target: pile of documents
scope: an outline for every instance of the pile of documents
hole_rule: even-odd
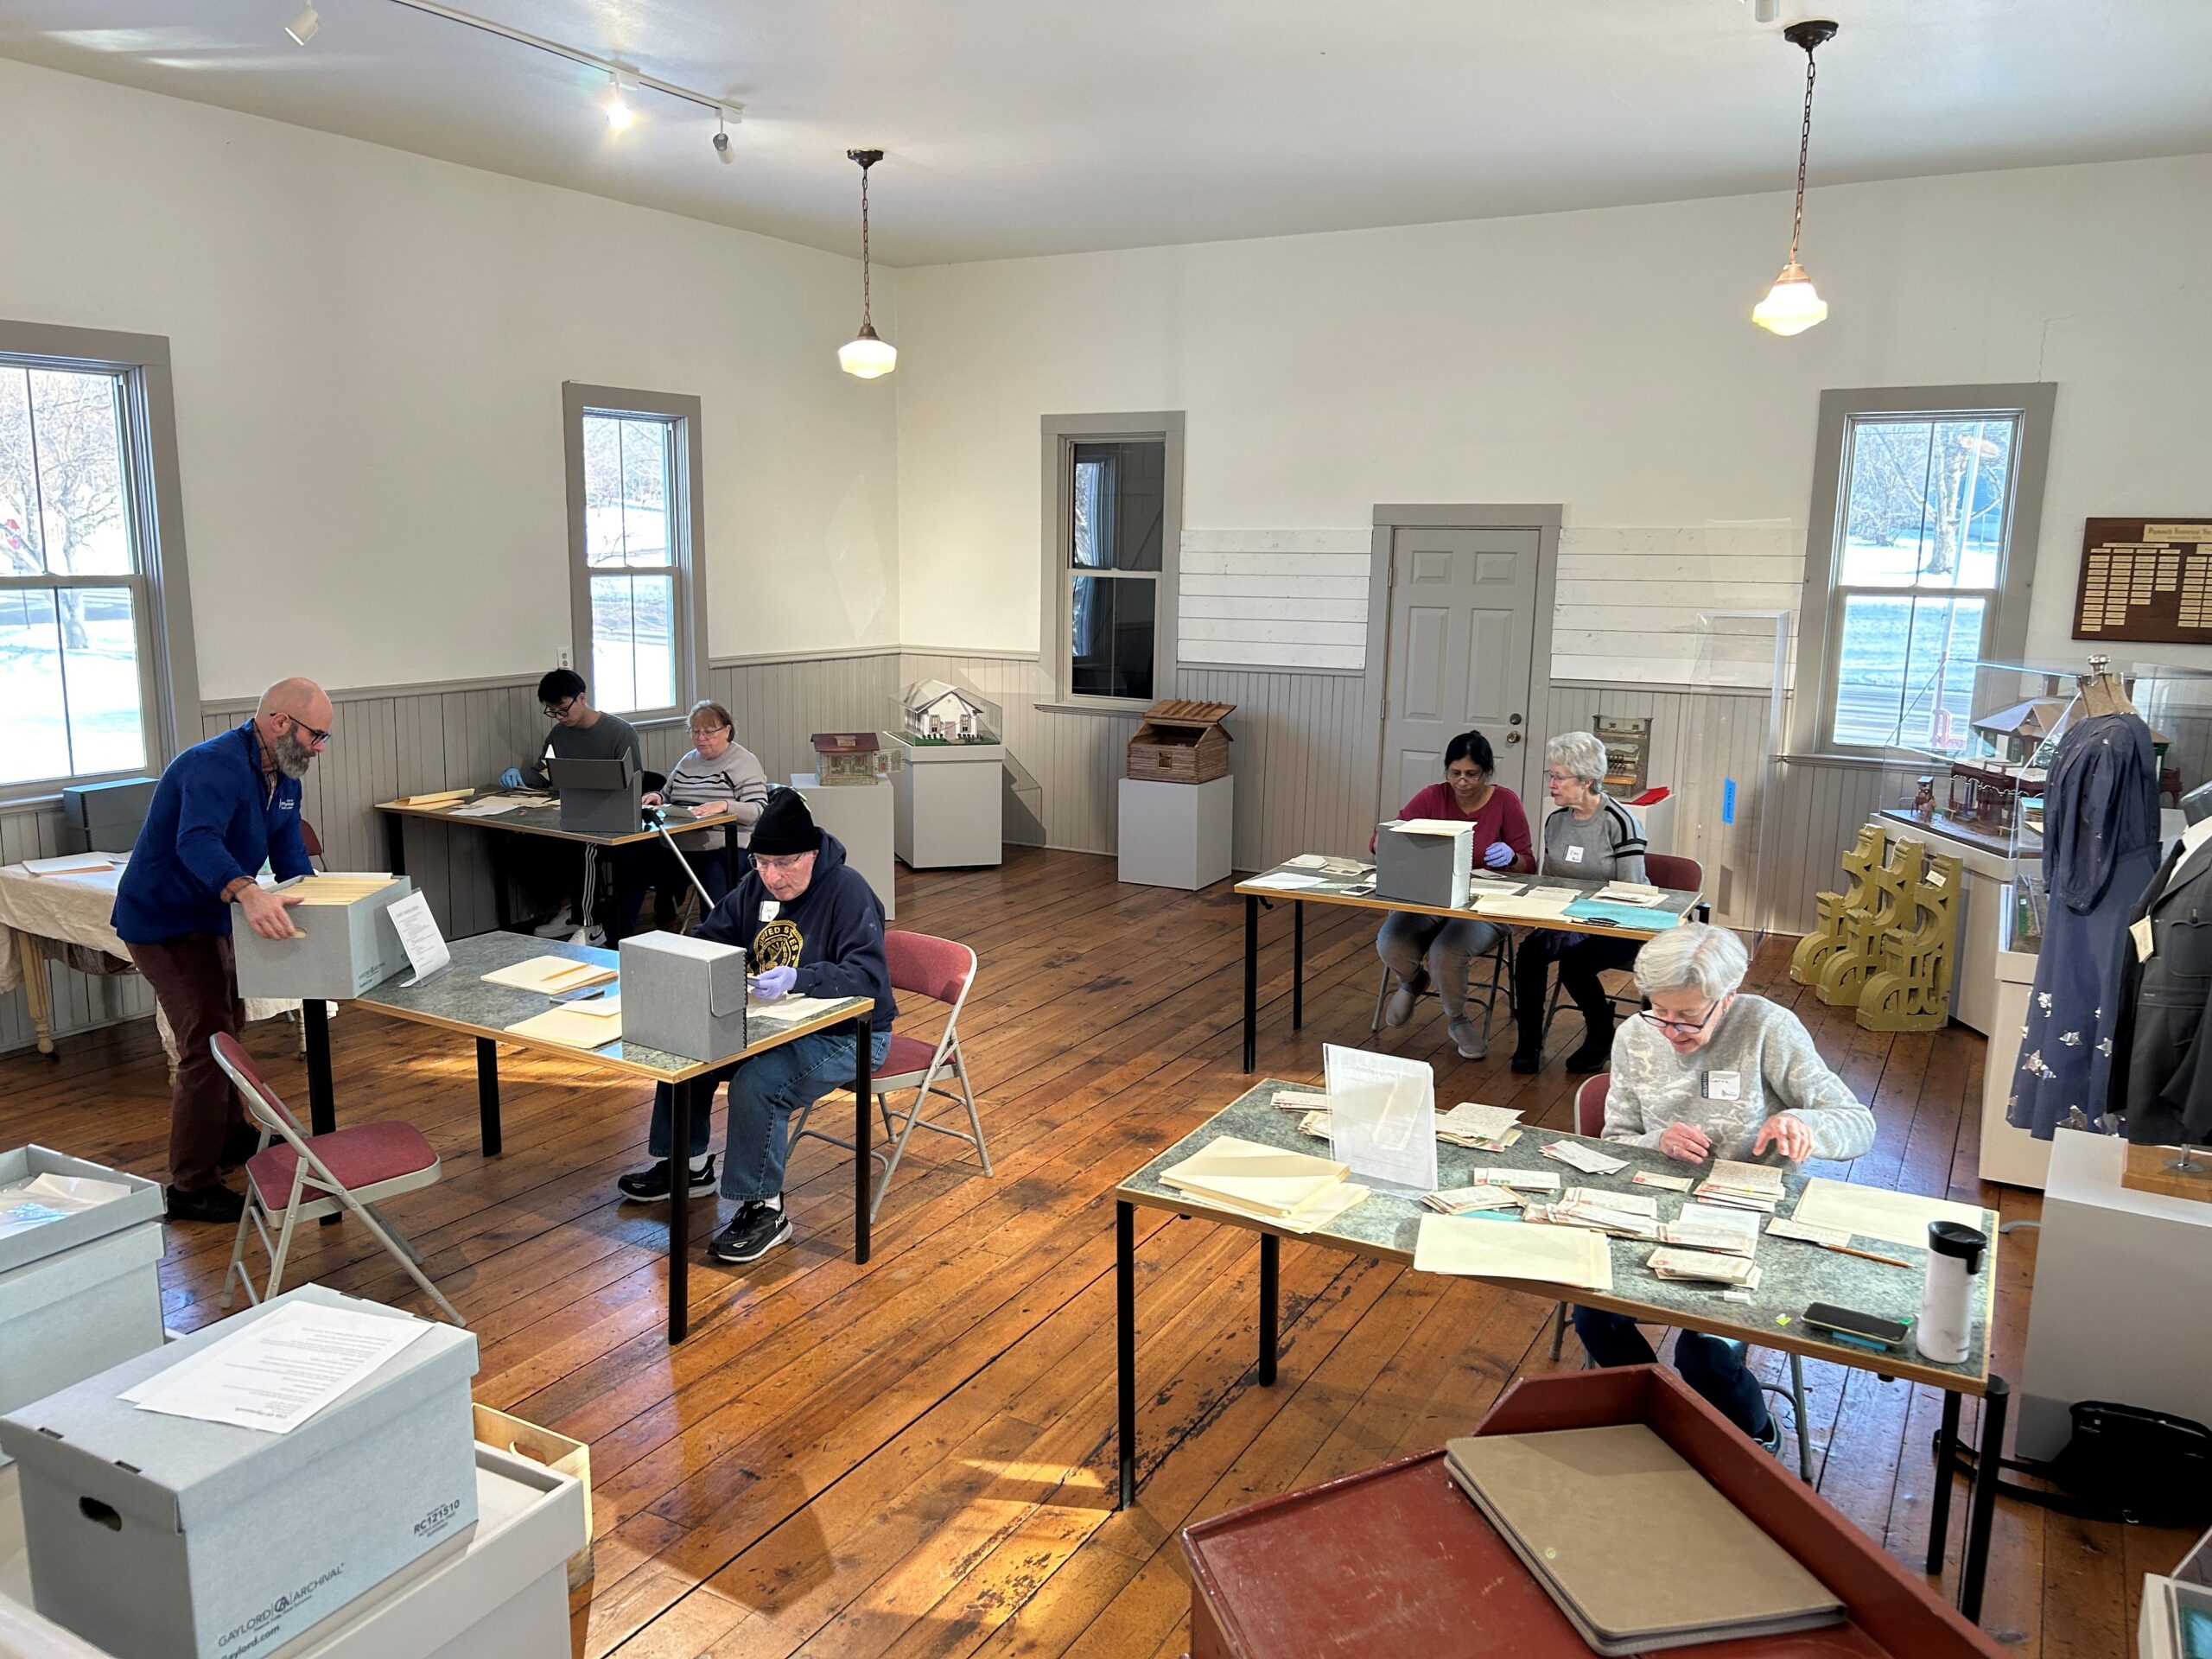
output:
[[[1272,1096],[1272,1104],[1277,1109],[1302,1112],[1326,1112],[1330,1107],[1330,1097],[1324,1092],[1282,1090],[1274,1091]]]
[[[1715,1160],[1712,1174],[1695,1187],[1696,1197],[1712,1203],[1772,1214],[1784,1195],[1782,1170],[1777,1166],[1726,1160]]]
[[[1523,891],[1508,892],[1497,887],[1471,887],[1467,905],[1480,914],[1507,920],[1533,922],[1565,920],[1568,906],[1584,896],[1580,890],[1570,887],[1536,886]]]
[[[141,1410],[281,1433],[297,1427],[415,1341],[437,1327],[424,1319],[391,1318],[311,1303],[289,1303],[219,1339],[118,1395]]]
[[[1223,1135],[1160,1175],[1161,1183],[1205,1205],[1261,1219],[1290,1232],[1309,1232],[1346,1211],[1368,1196],[1368,1188],[1347,1182],[1348,1165],[1331,1160]]]
[[[1747,1258],[1755,1255],[1759,1225],[1758,1214],[1735,1206],[1693,1200],[1685,1202],[1675,1218],[1666,1224],[1662,1235],[1667,1244],[1722,1252]]]
[[[1421,1203],[1429,1208],[1446,1215],[1460,1215],[1494,1211],[1519,1211],[1525,1200],[1508,1188],[1488,1184],[1437,1190],[1422,1196]]]
[[[49,877],[82,876],[106,873],[119,868],[125,861],[125,855],[101,851],[32,859],[22,861],[22,868],[35,876]]]
[[[1605,1235],[1590,1229],[1531,1224],[1503,1225],[1478,1215],[1429,1215],[1421,1218],[1414,1261],[1418,1271],[1491,1278],[1526,1279],[1575,1288],[1609,1292],[1612,1285],[1611,1248]]]
[[[1436,1118],[1436,1137],[1440,1141],[1478,1150],[1501,1151],[1510,1147],[1519,1138],[1521,1110],[1464,1101]]]
[[[1661,1225],[1656,1214],[1656,1200],[1649,1196],[1584,1187],[1568,1187],[1560,1199],[1545,1206],[1530,1208],[1529,1216],[1559,1224],[1591,1228],[1617,1236],[1652,1241],[1661,1236]]]
[[[1765,1230],[1769,1236],[1812,1243],[1832,1249],[1851,1249],[1853,1235],[1847,1228],[1816,1224],[1796,1219],[1776,1217],[1769,1219]]]
[[[1609,1656],[1794,1632],[1840,1622],[1843,1606],[1819,1580],[1644,1423],[1630,1423],[1543,1433],[1453,1439],[1447,1443],[1446,1468],[1592,1649]]]
[[[1563,1140],[1548,1143],[1541,1149],[1544,1155],[1567,1164],[1585,1174],[1613,1175],[1629,1166],[1628,1160],[1605,1154],[1581,1141]]]
[[[1646,907],[1659,905],[1666,896],[1663,889],[1647,884],[1612,880],[1591,895],[1595,901]]]
[[[594,999],[556,1003],[553,1007],[508,1025],[505,1029],[517,1035],[588,1050],[599,1048],[621,1039],[620,996],[606,995]]]
[[[1635,1184],[1656,1187],[1663,1190],[1683,1193],[1691,1192],[1694,1183],[1691,1177],[1666,1174],[1652,1171],[1638,1170],[1630,1178]]]
[[[1979,1205],[1821,1178],[1809,1179],[1795,1209],[1795,1219],[1810,1225],[1846,1230],[1858,1236],[1902,1244],[1926,1246],[1928,1224],[1942,1219],[1976,1228],[1987,1226],[1988,1219]]]
[[[1333,878],[1357,878],[1371,874],[1374,865],[1356,859],[1307,854],[1295,856],[1285,861],[1284,868],[1319,872]]]
[[[131,1188],[123,1182],[48,1173],[0,1185],[0,1238],[8,1236],[130,1195]]]
[[[612,966],[554,955],[543,955],[480,976],[484,982],[554,995],[614,981],[619,971]]]
[[[1646,1264],[1656,1277],[1662,1280],[1712,1282],[1749,1290],[1757,1288],[1761,1271],[1758,1264],[1748,1257],[1700,1249],[1664,1247],[1653,1250]]]

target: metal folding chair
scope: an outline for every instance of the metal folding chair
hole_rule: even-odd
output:
[[[385,1198],[433,1185],[441,1178],[441,1162],[428,1141],[411,1125],[393,1120],[348,1126],[319,1136],[306,1133],[234,1037],[219,1033],[210,1040],[214,1057],[238,1091],[250,1118],[261,1131],[261,1147],[245,1166],[246,1198],[224,1284],[222,1306],[232,1306],[234,1281],[244,1286],[251,1305],[277,1294],[297,1227],[342,1211],[359,1220],[452,1322],[465,1328],[467,1322],[423,1270],[421,1256],[375,1206]],[[257,1294],[244,1261],[249,1229],[257,1233],[270,1263],[266,1287]],[[282,1219],[272,1239],[270,1225],[281,1210]]]
[[[978,1110],[957,1035],[957,1019],[972,985],[977,963],[972,949],[949,939],[891,929],[885,933],[886,955],[893,988],[945,1003],[950,1012],[936,1045],[903,1033],[893,1033],[883,1070],[873,1079],[873,1089],[892,1142],[887,1150],[870,1150],[880,1167],[869,1207],[873,1221],[912,1134],[918,1128],[945,1135],[974,1147],[986,1177],[992,1174]],[[933,1094],[963,1105],[969,1127],[967,1131],[924,1117]],[[811,1103],[794,1112],[790,1142],[810,1136],[852,1151],[854,1142],[806,1126],[813,1109]],[[913,1096],[905,1112],[894,1111],[887,1096],[911,1088]]]

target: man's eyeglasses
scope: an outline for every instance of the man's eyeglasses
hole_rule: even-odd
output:
[[[751,861],[756,868],[765,872],[780,874],[795,869],[804,861],[814,855],[803,853],[791,855],[752,855]]]
[[[306,723],[295,715],[284,712],[282,717],[285,719],[295,731],[305,737],[312,747],[319,748],[327,745],[333,734],[331,730],[316,728]]]
[[[542,709],[545,715],[556,721],[564,717],[574,707],[577,699],[572,696],[556,704],[541,704]]]
[[[1694,1021],[1668,1019],[1649,1009],[1640,1011],[1640,1017],[1664,1032],[1687,1035],[1700,1033],[1711,1023],[1721,1007],[1721,1001],[1714,1001],[1700,1018]]]

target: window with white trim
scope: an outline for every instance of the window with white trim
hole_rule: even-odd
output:
[[[1165,693],[1174,668],[1180,525],[1182,418],[1179,413],[1141,416],[1048,416],[1044,420],[1048,518],[1045,543],[1044,662],[1062,700],[1107,709],[1142,708]]]

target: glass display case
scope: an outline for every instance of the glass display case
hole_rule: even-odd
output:
[[[1001,707],[963,680],[922,679],[907,685],[893,701],[895,714],[893,729],[906,742],[914,745],[988,745],[1001,742],[1003,730]]]

